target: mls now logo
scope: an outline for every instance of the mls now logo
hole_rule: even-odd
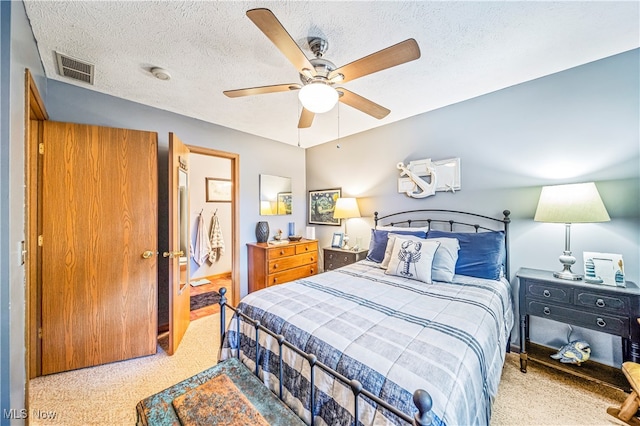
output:
[[[25,419],[28,417],[28,413],[26,409],[3,409],[3,417],[6,419]]]

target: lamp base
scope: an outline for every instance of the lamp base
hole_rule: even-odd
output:
[[[569,269],[569,272],[567,272],[563,270],[563,271],[554,272],[553,275],[557,278],[568,280],[578,281],[583,279],[583,275],[572,273]]]
[[[572,272],[571,267],[576,262],[575,258],[569,250],[565,250],[561,256],[560,255],[559,260],[563,265],[563,270],[553,273],[554,277],[567,280],[571,280],[575,281],[582,280],[583,276]]]

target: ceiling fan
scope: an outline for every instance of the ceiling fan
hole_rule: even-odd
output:
[[[271,11],[262,7],[246,11],[247,15],[254,23],[276,46],[295,67],[300,74],[301,83],[280,84],[224,91],[225,95],[232,98],[252,95],[299,90],[299,98],[303,107],[297,128],[310,128],[316,113],[328,112],[339,101],[378,119],[382,119],[389,114],[390,110],[344,88],[334,86],[389,68],[420,58],[420,49],[414,39],[409,39],[369,55],[338,68],[331,62],[322,58],[328,47],[327,41],[321,38],[311,38],[308,45],[316,57],[310,61]]]

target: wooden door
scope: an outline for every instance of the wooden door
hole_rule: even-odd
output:
[[[174,134],[169,132],[169,171],[168,178],[169,190],[169,251],[163,253],[164,257],[169,257],[170,264],[169,269],[169,341],[168,354],[173,355],[177,349],[190,323],[190,287],[189,283],[190,251],[190,238],[189,185],[188,166],[189,148]]]
[[[43,123],[42,214],[42,296],[42,375],[112,362],[155,353],[157,342],[157,139],[156,133],[47,121]]]

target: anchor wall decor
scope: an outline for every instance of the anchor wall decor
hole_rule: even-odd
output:
[[[396,167],[400,170],[400,177],[398,180],[398,192],[404,193],[410,197],[415,198],[424,198],[435,194],[436,191],[450,191],[453,193],[461,188],[460,181],[460,159],[456,158],[434,161],[429,158],[427,159],[410,161],[405,167],[404,162],[399,162]]]

